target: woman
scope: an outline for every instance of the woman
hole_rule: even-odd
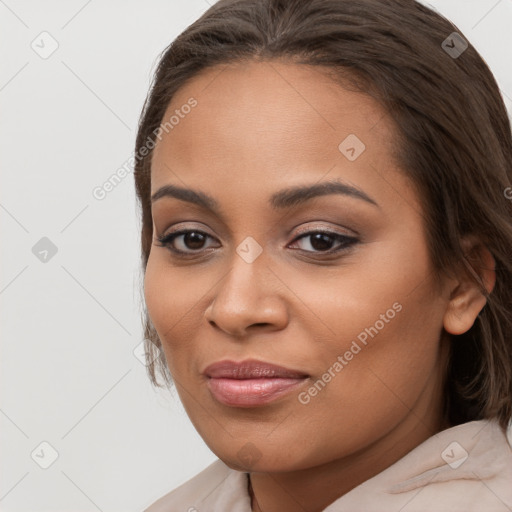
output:
[[[150,378],[158,386],[158,371],[168,385],[174,383],[192,423],[219,460],[147,509],[151,512],[183,510],[260,512],[315,511],[500,511],[512,508],[512,453],[505,434],[512,415],[512,205],[510,199],[512,136],[506,110],[496,83],[486,64],[457,28],[431,9],[411,0],[220,0],[176,39],[162,55],[141,119],[136,144],[136,189],[142,212],[142,261],[146,310],[145,329]]]

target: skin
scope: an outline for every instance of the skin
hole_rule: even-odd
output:
[[[464,276],[444,277],[436,283],[428,251],[420,201],[411,183],[392,158],[390,144],[394,138],[393,122],[379,104],[367,95],[345,90],[316,68],[279,61],[261,62],[254,61],[213,67],[184,85],[172,99],[166,119],[193,95],[199,104],[157,143],[152,160],[152,194],[167,183],[200,190],[212,196],[220,205],[221,217],[183,200],[167,197],[155,201],[152,209],[154,238],[145,275],[145,297],[149,314],[161,340],[167,362],[184,406],[194,426],[212,451],[231,468],[249,472],[254,492],[253,511],[319,511],[356,486],[379,473],[435,433],[450,426],[442,416],[443,384],[449,335],[468,331],[486,300]],[[225,406],[212,398],[202,371],[211,363],[226,359],[241,361],[252,358],[303,371],[310,376],[299,389],[267,405],[247,408]],[[275,192],[291,186],[321,182],[336,178],[365,192],[378,206],[347,195],[325,195],[285,210],[273,210],[267,200]],[[360,333],[374,324],[397,302],[402,308],[307,405],[299,402],[298,394],[308,390],[349,348]],[[314,232],[319,229],[358,238],[359,242],[327,257],[309,235],[299,238],[299,228]],[[180,236],[173,245],[194,255],[180,259],[156,239],[178,228],[204,231],[211,237],[202,242]],[[356,134],[367,148],[352,162],[337,147],[350,134]],[[235,250],[250,235],[264,250],[251,264],[242,259]],[[490,257],[474,240],[470,246],[487,262],[482,275],[490,291],[494,283]],[[335,237],[330,239],[325,249],[340,247]]]

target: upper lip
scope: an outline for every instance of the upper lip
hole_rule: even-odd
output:
[[[309,376],[298,370],[290,369],[270,363],[256,360],[248,360],[237,362],[227,360],[223,360],[209,365],[203,372],[206,376],[214,378],[248,379],[263,378],[303,378]]]

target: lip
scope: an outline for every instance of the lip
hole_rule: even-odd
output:
[[[207,385],[214,398],[222,404],[235,407],[251,407],[267,404],[291,392],[302,385],[310,376],[299,370],[290,369],[274,364],[256,360],[247,360],[240,362],[224,360],[210,365],[202,372],[208,378]]]
[[[207,366],[203,372],[206,376],[214,378],[247,379],[270,378],[300,378],[307,377],[307,374],[299,370],[289,369],[275,364],[253,359],[238,362],[227,360],[220,361]]]

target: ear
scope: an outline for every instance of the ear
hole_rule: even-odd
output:
[[[451,334],[458,335],[465,333],[472,327],[476,318],[487,302],[485,295],[482,290],[482,286],[489,294],[493,289],[496,281],[495,264],[494,258],[485,245],[473,237],[463,239],[462,244],[466,257],[466,261],[469,267],[466,271],[462,270],[452,286],[448,306],[444,316],[443,322],[445,330]]]

